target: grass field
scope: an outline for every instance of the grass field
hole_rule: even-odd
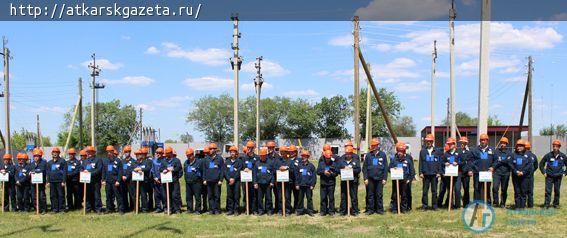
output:
[[[379,215],[351,217],[289,216],[285,218],[278,216],[248,216],[202,215],[198,216],[185,214],[168,216],[163,214],[128,214],[121,216],[116,214],[106,215],[87,214],[85,217],[80,211],[63,214],[50,214],[39,216],[32,213],[5,213],[0,215],[0,237],[41,237],[45,236],[70,237],[196,237],[348,237],[472,237],[476,236],[491,237],[508,237],[512,236],[523,237],[563,237],[567,231],[567,210],[563,209],[548,211],[547,215],[513,215],[503,209],[495,208],[496,219],[491,229],[479,235],[466,229],[461,221],[461,210],[453,210],[423,211],[418,209],[421,205],[421,181],[415,181],[413,187],[413,211],[407,214],[397,215],[388,212],[384,215]],[[536,177],[535,196],[536,207],[532,210],[539,212],[544,196],[543,176],[538,172]],[[364,201],[365,191],[362,184],[359,188],[359,205],[362,212],[366,202]],[[389,182],[385,189],[384,203],[389,204],[391,186]],[[319,206],[319,192],[317,187],[314,192],[314,203],[316,210]],[[513,203],[513,189],[510,183],[508,205]],[[224,195],[227,191],[223,191],[221,207],[225,207]],[[561,200],[561,204],[566,205],[565,194]],[[336,195],[338,205],[339,194],[337,186]],[[181,195],[184,199],[184,189]]]

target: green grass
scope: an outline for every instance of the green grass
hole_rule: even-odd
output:
[[[104,215],[87,214],[85,217],[80,211],[63,214],[50,214],[39,216],[32,213],[5,213],[0,215],[0,237],[13,237],[17,236],[34,237],[53,236],[62,237],[66,236],[97,237],[293,237],[465,237],[480,236],[465,229],[461,221],[461,210],[448,211],[444,210],[432,211],[422,211],[418,209],[421,205],[421,181],[415,181],[413,187],[413,210],[410,214],[397,215],[388,212],[384,215],[349,217],[289,216],[285,218],[278,216],[246,216],[204,215],[198,216],[185,214],[168,216],[163,214],[128,214],[121,216],[116,214]],[[558,209],[554,215],[545,216],[537,215],[510,215],[503,209],[496,209],[496,220],[491,230],[481,235],[491,237],[508,237],[512,236],[527,237],[533,236],[546,237],[563,237],[567,228],[565,220],[567,213],[565,209]],[[536,179],[535,197],[536,205],[535,209],[539,210],[544,198],[544,186],[543,177],[538,172]],[[365,190],[362,184],[359,188],[359,207],[364,212],[365,202]],[[391,190],[391,182],[384,189],[384,204],[388,204]],[[319,191],[317,186],[314,192],[314,206],[319,208]],[[513,225],[508,223],[521,220],[535,222],[535,224]],[[513,203],[513,189],[510,183],[508,205]],[[223,185],[223,197],[220,207],[225,208],[225,188]],[[337,207],[339,200],[339,186],[335,191]],[[564,195],[560,201],[565,207],[567,203]],[[184,199],[184,185],[182,184],[182,196]]]

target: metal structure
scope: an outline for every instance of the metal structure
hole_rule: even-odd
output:
[[[3,37],[3,51],[2,53],[4,61],[4,91],[2,95],[4,98],[5,120],[5,136],[4,140],[7,153],[11,153],[11,139],[10,118],[10,94],[9,89],[10,91],[9,83],[10,73],[9,68],[10,54],[10,50],[6,47],[7,43],[7,39]]]
[[[488,122],[489,88],[489,68],[490,50],[489,46],[491,13],[490,15],[491,7],[491,0],[482,0],[481,15],[480,45],[479,77],[478,111],[478,121],[477,130],[478,134],[485,134],[487,131]]]
[[[239,109],[238,111],[239,103],[239,72],[241,68],[242,59],[239,55],[239,38],[241,38],[241,35],[238,30],[238,15],[236,14],[231,17],[233,21],[234,26],[233,31],[233,39],[232,48],[234,53],[231,59],[230,63],[234,73],[234,93],[233,110],[234,115],[233,144],[237,146],[239,139],[239,126],[238,122],[239,116],[238,118]]]
[[[260,141],[260,116],[261,88],[264,82],[263,77],[261,73],[261,62],[263,59],[262,55],[256,58],[257,62],[255,64],[256,72],[256,76],[254,80],[254,83],[256,91],[256,142],[259,143]],[[255,148],[258,150],[259,146]]]
[[[431,113],[430,117],[432,130],[432,134],[435,136],[434,134],[435,130],[435,85],[436,69],[437,53],[437,49],[436,45],[437,41],[434,41],[434,45],[432,55],[432,59],[431,80]]]
[[[450,113],[450,121],[449,119],[451,131],[450,137],[456,138],[456,123],[455,100],[455,77],[454,66],[455,62],[454,49],[455,42],[454,23],[456,16],[456,12],[454,6],[454,0],[453,0],[449,14],[450,39],[449,43],[450,47],[449,46],[450,52],[450,107],[449,105]]]
[[[371,96],[371,91],[370,84],[371,83],[367,82],[367,88],[366,93],[367,91],[366,100],[366,124],[365,133],[366,151],[370,151],[370,144],[369,144],[372,137],[372,125]],[[371,68],[369,64],[368,67],[371,72]]]
[[[355,145],[356,153],[359,154],[360,146],[360,112],[359,79],[359,66],[360,58],[359,60],[360,50],[360,44],[359,46],[360,40],[359,34],[360,28],[359,21],[359,17],[355,16],[353,20],[353,24],[354,28],[353,32],[354,52],[354,95],[353,93],[354,99],[354,141]],[[366,67],[365,63],[362,64]]]
[[[97,102],[96,97],[97,99],[96,90],[98,89],[102,89],[106,86],[102,85],[104,84],[96,83],[96,76],[97,78],[100,74],[100,70],[101,71],[98,65],[96,65],[96,55],[93,53],[91,57],[93,61],[90,63],[88,67],[92,69],[91,78],[92,76],[91,90],[92,88],[91,111],[91,145],[96,148],[96,122],[97,118],[96,105]]]

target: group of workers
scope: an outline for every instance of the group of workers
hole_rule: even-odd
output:
[[[106,213],[147,212],[181,213],[182,202],[180,184],[182,178],[185,182],[185,192],[186,212],[194,214],[220,214],[221,187],[226,186],[226,215],[237,215],[243,213],[259,215],[285,214],[314,215],[316,211],[313,205],[313,192],[318,179],[320,192],[319,215],[350,214],[355,216],[360,213],[358,202],[358,190],[361,173],[366,191],[366,214],[384,214],[383,191],[391,173],[392,187],[389,211],[405,213],[412,210],[411,184],[418,179],[423,181],[422,209],[446,207],[459,208],[472,202],[469,196],[470,178],[473,177],[474,200],[483,200],[498,207],[506,207],[508,185],[511,176],[514,189],[515,208],[533,207],[534,174],[538,167],[545,177],[545,208],[550,207],[551,193],[555,193],[552,206],[558,207],[562,177],[567,175],[565,169],[567,157],[560,151],[561,141],[553,141],[553,149],[538,164],[537,157],[530,150],[530,143],[519,139],[512,150],[508,149],[508,139],[502,138],[497,149],[488,145],[488,136],[483,134],[477,147],[469,150],[467,137],[459,138],[459,149],[455,138],[448,138],[442,151],[434,147],[434,136],[426,135],[424,148],[420,151],[417,169],[405,143],[400,142],[395,145],[395,152],[389,156],[381,149],[379,140],[375,138],[369,142],[369,151],[360,158],[350,141],[345,144],[344,154],[340,156],[332,152],[330,145],[326,144],[318,160],[311,160],[311,153],[294,145],[276,147],[275,141],[266,142],[265,147],[257,148],[255,142],[249,140],[240,152],[236,146],[229,147],[229,156],[223,159],[216,144],[211,142],[199,155],[192,147],[185,150],[186,160],[182,164],[172,147],[156,148],[153,158],[145,146],[133,152],[131,146],[123,146],[121,156],[112,145],[106,146],[106,156],[97,156],[94,146],[88,146],[77,154],[75,149],[68,149],[68,159],[61,158],[61,149],[53,147],[51,160],[44,159],[42,150],[37,148],[32,151],[33,160],[29,161],[28,153],[18,153],[15,165],[10,154],[5,154],[0,165],[0,175],[8,175],[9,179],[4,182],[4,210],[26,212],[34,210],[42,214],[47,213],[46,187],[50,188],[51,211],[57,213],[84,208],[86,212]],[[478,177],[483,172],[492,172],[492,182],[484,182]],[[338,212],[335,205],[335,189],[340,182],[340,202]],[[451,166],[458,166],[456,175],[448,176],[445,170]],[[102,202],[101,190],[104,186],[106,197],[105,209]],[[432,198],[431,206],[428,201],[429,190]],[[87,180],[83,181],[83,175],[89,175]],[[451,190],[452,199],[447,199]]]

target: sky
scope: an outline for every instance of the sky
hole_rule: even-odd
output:
[[[42,133],[55,141],[57,133],[62,129],[63,115],[74,107],[78,96],[77,79],[83,77],[84,104],[90,103],[88,62],[92,53],[97,54],[97,63],[102,70],[98,80],[107,86],[99,92],[99,101],[118,99],[123,103],[144,108],[144,124],[161,130],[161,140],[178,139],[179,135],[189,132],[198,140],[205,140],[192,124],[186,123],[185,117],[192,109],[194,101],[205,95],[233,94],[233,81],[229,59],[232,55],[232,21],[218,22],[0,22],[0,33],[7,37],[12,56],[10,72],[12,130],[23,128],[34,131],[36,114],[40,115]],[[348,96],[353,93],[353,73],[352,22],[345,21],[325,22],[254,22],[242,21],[239,25],[242,36],[240,40],[240,53],[244,60],[240,78],[240,98],[253,95],[254,62],[257,56],[263,56],[263,74],[265,82],[261,97],[284,96],[309,99],[312,103],[323,97],[338,95]],[[534,132],[550,124],[567,123],[567,104],[562,93],[567,87],[567,47],[566,42],[567,22],[493,22],[491,26],[491,39],[489,113],[496,116],[506,124],[518,125],[526,78],[528,56],[532,55],[535,61],[533,74]],[[437,40],[438,50],[435,116],[438,123],[446,117],[446,103],[449,93],[449,36],[448,21],[420,21],[416,22],[361,22],[362,50],[366,59],[370,63],[377,86],[393,90],[404,106],[401,114],[412,117],[419,131],[430,122],[431,70],[431,56],[433,41]],[[478,22],[456,22],[455,56],[456,109],[477,116],[479,39],[480,26]],[[351,133],[353,124],[346,125]]]

